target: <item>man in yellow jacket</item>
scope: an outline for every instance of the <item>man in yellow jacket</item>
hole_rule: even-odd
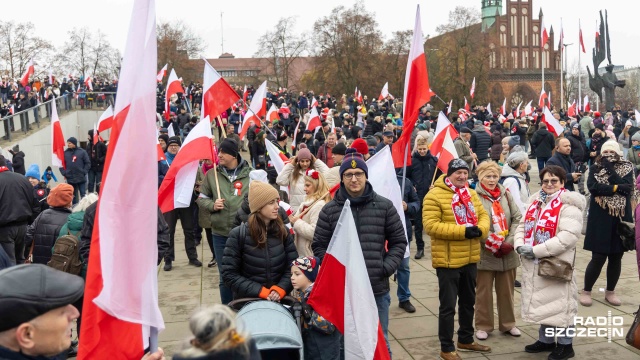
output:
[[[441,345],[440,358],[446,360],[461,359],[453,342],[455,306],[459,303],[459,324],[457,348],[461,351],[491,352],[490,348],[475,342],[473,338],[474,330],[473,325],[477,264],[480,259],[481,243],[489,234],[490,219],[475,191],[468,188],[469,165],[463,159],[454,159],[448,165],[447,174],[439,177],[434,184],[434,188],[429,191],[423,201],[422,219],[425,231],[431,238],[432,265],[436,270],[439,283],[439,327],[438,332]]]

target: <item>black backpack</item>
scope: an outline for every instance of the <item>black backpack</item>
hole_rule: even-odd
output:
[[[48,266],[61,271],[75,275],[80,275],[83,266],[79,256],[79,249],[80,245],[77,237],[69,232],[68,234],[60,237],[56,240],[52,249],[52,255],[51,259],[47,264]]]
[[[498,183],[503,184],[506,179],[509,178],[514,178],[516,181],[518,185],[519,190],[521,190],[521,184],[518,178],[514,175],[510,175],[506,176],[501,176]]]

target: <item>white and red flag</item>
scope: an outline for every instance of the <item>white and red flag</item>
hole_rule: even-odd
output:
[[[521,113],[520,110],[522,104],[522,100],[518,105],[516,110],[514,114],[514,115],[516,118],[520,118]]]
[[[274,167],[277,173],[280,174],[283,169],[285,165],[289,163],[289,158],[287,158],[285,154],[281,151],[269,140],[265,140],[265,144],[267,152],[269,156],[269,161],[270,165]],[[280,186],[280,189],[288,193],[289,193],[289,188],[286,186]]]
[[[544,24],[544,17],[542,17],[540,21],[540,32],[541,36],[540,41],[540,47],[543,48],[545,47],[543,46],[547,43],[549,36],[549,35],[546,28]]]
[[[280,120],[279,114],[279,110],[273,102],[267,113],[266,118],[267,121],[271,122],[275,120]]]
[[[78,352],[78,359],[140,359],[149,344],[149,337],[164,329],[164,321],[158,304],[157,253],[157,150],[154,132],[155,127],[157,50],[155,0],[135,0],[119,78],[119,84],[114,111],[115,117],[106,158],[100,196],[97,207],[91,241],[91,251],[89,256],[84,295],[81,335],[83,339]]]
[[[464,109],[468,112],[470,111],[470,105],[469,105],[467,100],[465,95],[464,99],[465,101],[464,105]]]
[[[528,116],[532,114],[534,110],[532,106],[532,100],[530,100],[527,104],[524,109],[524,113],[527,117]]]
[[[102,132],[112,127],[114,118],[112,106],[111,105],[103,112],[98,121],[97,130],[98,132]]]
[[[448,169],[448,165],[451,160],[458,158],[458,156],[453,140],[458,137],[458,133],[445,115],[441,111],[438,117],[433,143],[430,148],[431,153],[438,158],[437,166],[442,172],[446,173]]]
[[[92,83],[92,79],[90,76],[86,78],[84,82],[86,88],[87,88],[91,91],[93,91]]]
[[[582,33],[581,26],[579,26],[579,44],[583,53],[586,53],[586,50],[584,44],[583,37]]]
[[[11,115],[15,114],[15,105],[11,105],[11,108],[10,106],[9,111]]]
[[[164,77],[166,75],[168,68],[168,64],[165,64],[163,68],[158,72],[157,77],[157,82],[161,82]]]
[[[52,151],[52,165],[59,167],[66,168],[64,153],[64,148],[66,144],[62,130],[61,125],[57,111],[56,101],[51,101],[51,127],[52,131],[51,135]]]
[[[94,123],[93,134],[92,141],[93,145],[96,145],[98,143],[99,139],[99,134],[97,130],[97,125],[98,124]]]
[[[445,115],[449,115],[451,113],[452,109],[452,99],[451,99],[449,104],[448,105],[447,110],[447,114]]]
[[[240,139],[243,140],[250,125],[250,122],[253,121],[258,129],[261,127],[261,117],[266,115],[266,92],[267,81],[264,81],[256,91],[253,96],[248,110],[243,121],[242,128],[239,134]]]
[[[172,69],[169,75],[166,88],[165,99],[165,119],[168,120],[170,119],[170,100],[172,95],[179,93],[183,93],[185,92],[181,84],[180,80],[177,76],[174,69]],[[203,100],[204,102],[204,95]]]
[[[344,336],[344,343],[346,358],[351,359],[382,360],[390,359],[379,318],[375,299],[370,282],[349,200],[345,203],[325,255],[316,281],[308,301],[317,313],[333,324]]]
[[[539,98],[539,108],[544,108],[545,104],[545,99],[547,99],[547,95],[543,87],[541,90],[541,92]]]
[[[473,99],[475,94],[475,89],[476,85],[475,78],[474,76],[472,83],[470,91],[470,95],[471,99]]]
[[[193,192],[193,185],[195,182],[200,160],[205,159],[214,160],[211,140],[212,136],[209,118],[205,117],[190,131],[170,166],[158,191],[158,203],[162,212],[165,213],[177,208],[184,208],[190,205]]]
[[[313,95],[311,103],[310,108],[314,108],[319,106],[319,104],[316,98],[315,99],[315,95],[314,97]]]
[[[585,112],[589,112],[591,111],[589,99],[588,95],[585,95],[583,102],[583,111]]]
[[[575,117],[577,113],[576,108],[577,107],[575,99],[572,104],[569,104],[568,102],[567,115],[570,117]]]
[[[292,151],[296,149],[297,135],[299,131],[300,124],[304,122],[300,119],[298,119],[298,122],[295,128],[294,132],[292,136],[292,143],[291,145]]]
[[[202,105],[202,118],[207,117],[214,119],[234,104],[240,99],[237,93],[217,71],[205,60],[204,71]],[[245,87],[245,95],[246,93],[246,85]]]
[[[379,97],[379,100],[383,100],[387,98],[390,95],[388,91],[388,82],[386,82],[381,91],[381,93]]]
[[[501,106],[499,110],[499,113],[502,115],[507,115],[506,102],[506,98],[505,98],[502,105]]]
[[[487,113],[491,116],[492,116],[492,112],[490,103],[488,103],[486,107]]]
[[[356,87],[354,91],[354,100],[357,100],[358,98],[358,94],[359,92],[357,86]]]
[[[561,135],[562,134],[564,129],[557,119],[554,118],[548,107],[545,106],[543,112],[541,119],[541,121],[547,125],[548,130],[552,133],[557,137]]]
[[[312,131],[316,129],[317,128],[322,126],[321,120],[316,108],[314,107],[313,107],[310,112],[310,117],[307,123],[306,130],[310,130]]]
[[[174,137],[176,136],[173,124],[174,123],[170,122],[168,127],[167,130],[168,134],[166,134],[170,137]]]
[[[418,4],[417,8],[412,42],[409,54],[408,59],[405,77],[403,109],[404,119],[402,135],[393,145],[392,153],[395,168],[411,165],[411,157],[409,154],[409,144],[419,113],[421,107],[428,102],[435,93],[430,89],[428,74],[426,56],[424,52],[424,45],[422,35],[420,8]]]
[[[358,94],[357,99],[359,103],[363,103],[363,98],[361,94],[360,90],[358,90]]]
[[[32,58],[26,65],[26,69],[23,75],[22,75],[20,83],[21,83],[24,88],[28,85],[30,76],[34,75],[34,66]]]

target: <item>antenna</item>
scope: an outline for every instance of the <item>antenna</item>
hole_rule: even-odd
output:
[[[221,53],[224,54],[224,42],[223,25],[223,12],[221,12]]]

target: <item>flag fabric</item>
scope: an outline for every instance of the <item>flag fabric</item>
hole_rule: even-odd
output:
[[[501,115],[505,115],[507,114],[506,103],[506,97],[503,102],[502,106],[501,106],[499,111]]]
[[[489,102],[486,108],[487,111],[490,116],[492,116],[492,112],[491,107]]]
[[[345,203],[325,255],[316,281],[308,302],[317,313],[333,324],[344,336],[344,346],[346,358],[351,359],[384,360],[390,359],[379,318],[374,295],[370,283],[349,199]]]
[[[103,112],[98,121],[97,130],[98,132],[102,132],[106,130],[111,128],[113,124],[113,119],[114,119],[112,106],[110,104],[109,107]]]
[[[256,91],[253,96],[249,108],[242,125],[242,128],[239,135],[240,139],[243,140],[249,127],[251,121],[253,121],[258,129],[261,127],[261,117],[265,116],[266,112],[266,92],[267,81],[264,81]]]
[[[561,54],[564,50],[564,36],[562,20],[561,18],[561,28],[559,40],[559,46],[558,46],[561,52]]]
[[[439,159],[437,165],[440,170],[445,173],[447,172],[449,162],[458,157],[458,155],[452,140],[458,137],[458,133],[444,114],[440,112],[438,119],[433,141],[430,147],[430,152]]]
[[[278,174],[280,174],[286,164],[289,163],[289,160],[284,153],[277,148],[271,141],[267,140],[266,139],[265,144],[266,150],[269,156],[271,165],[273,166]]]
[[[213,119],[220,115],[239,100],[240,98],[237,93],[217,71],[205,60],[204,71],[202,104],[202,118],[207,117]],[[245,87],[245,94],[246,92],[246,85]]]
[[[545,123],[547,126],[548,130],[552,133],[557,137],[561,135],[562,134],[564,129],[557,119],[554,118],[548,107],[545,106],[543,111],[543,115],[541,119],[541,121]]]
[[[515,118],[520,118],[520,114],[521,114],[520,110],[522,103],[522,101],[518,104],[515,114],[513,115],[517,117]]]
[[[155,125],[157,48],[154,0],[135,0],[119,78],[119,84],[114,111],[115,117],[105,163],[100,196],[97,207],[87,271],[83,305],[81,337],[78,354],[78,359],[140,359],[147,346],[151,327],[160,331],[165,327],[158,303],[157,258],[157,158],[154,134]]]
[[[163,68],[158,72],[157,77],[157,81],[160,82],[161,82],[164,77],[165,76],[168,69],[168,64],[165,64]]]
[[[52,151],[52,165],[59,167],[66,168],[64,153],[64,148],[66,144],[64,136],[61,127],[61,125],[57,111],[56,101],[51,101],[51,127],[52,131],[51,135]]]
[[[293,134],[292,137],[293,138],[291,146],[292,147],[292,151],[296,149],[297,136],[301,122],[302,123],[304,122],[300,119],[298,119],[298,122],[296,126]]]
[[[170,137],[174,137],[176,136],[173,124],[174,123],[170,122],[168,127],[167,129],[169,138]]]
[[[475,89],[476,85],[475,81],[475,77],[474,76],[470,91],[470,96],[473,100],[475,93]]]
[[[447,111],[446,115],[449,115],[451,113],[452,107],[452,100],[451,98],[450,102],[447,107]]]
[[[586,50],[584,44],[582,32],[581,27],[580,25],[579,30],[579,43],[583,53],[586,53]]]
[[[86,87],[91,91],[93,91],[92,83],[92,79],[91,77],[87,77],[84,82],[85,86]]]
[[[28,86],[30,75],[31,77],[34,73],[34,66],[32,58],[26,65],[26,69],[24,73],[21,78],[20,84],[24,87]]]
[[[184,90],[175,72],[175,69],[172,69],[169,76],[167,83],[165,95],[165,119],[168,120],[170,119],[170,100],[172,95],[179,93],[184,93]]]
[[[543,87],[541,90],[541,92],[539,98],[539,108],[544,108],[545,104],[545,99],[547,99],[547,95]]]
[[[287,216],[291,216],[294,212],[289,204],[281,200],[280,199],[279,203],[279,207],[283,209],[287,215]],[[290,222],[284,225],[288,230],[290,234],[294,235],[295,233],[294,229]]]
[[[280,118],[278,113],[278,109],[275,104],[276,103],[272,103],[270,108],[268,112],[267,111],[266,120],[270,122],[271,122],[275,120],[279,120]]]
[[[428,102],[434,94],[430,88],[428,74],[426,56],[424,52],[424,46],[422,34],[420,11],[420,6],[418,5],[413,33],[413,37],[408,59],[405,77],[403,109],[404,118],[402,135],[393,145],[392,153],[395,167],[403,167],[405,164],[405,156],[407,166],[411,165],[411,157],[408,153],[409,149],[409,144],[419,113],[421,107]]]
[[[312,131],[319,127],[323,126],[322,125],[319,115],[316,108],[314,107],[313,107],[310,112],[310,117],[307,124],[306,129],[306,130],[310,130]]]
[[[354,91],[354,100],[357,100],[358,98],[358,94],[359,92],[357,86],[356,87]]]
[[[158,191],[158,203],[162,212],[165,213],[176,208],[182,208],[189,207],[193,193],[193,185],[195,182],[200,160],[205,159],[212,160],[211,142],[212,136],[209,117],[205,117],[199,121],[195,127],[188,134],[170,166]]]
[[[361,94],[360,90],[358,90],[358,94],[357,99],[359,103],[363,103],[363,98]]]
[[[569,104],[568,102],[567,115],[570,117],[575,117],[576,115],[576,104],[575,99],[572,104]]]
[[[98,124],[94,123],[93,132],[93,137],[92,141],[93,145],[96,145],[98,143],[99,139],[99,134],[97,129],[97,125]]]
[[[386,99],[389,95],[388,88],[388,82],[386,82],[381,91],[381,93],[379,97],[379,101],[380,100]]]
[[[470,105],[469,105],[467,100],[465,95],[464,99],[465,101],[464,105],[464,109],[467,111],[470,111]]]
[[[314,108],[319,106],[319,104],[316,98],[314,97],[316,96],[312,96],[312,100],[311,103],[310,108]]]
[[[161,144],[159,142],[159,133],[157,127],[156,129],[156,139],[157,157],[157,161],[166,161],[166,157],[165,153],[162,148]]]
[[[589,112],[591,111],[589,99],[588,95],[585,95],[583,102],[583,111],[585,112]]]
[[[11,115],[15,114],[15,105],[11,105],[11,108],[10,106],[9,111]]]
[[[541,34],[540,45],[541,48],[544,48],[544,46],[547,42],[549,37],[547,30],[544,24],[544,19],[545,18],[541,17],[540,22],[540,30]]]
[[[527,116],[531,115],[533,113],[532,100],[527,103],[527,104],[524,109],[524,114]]]

